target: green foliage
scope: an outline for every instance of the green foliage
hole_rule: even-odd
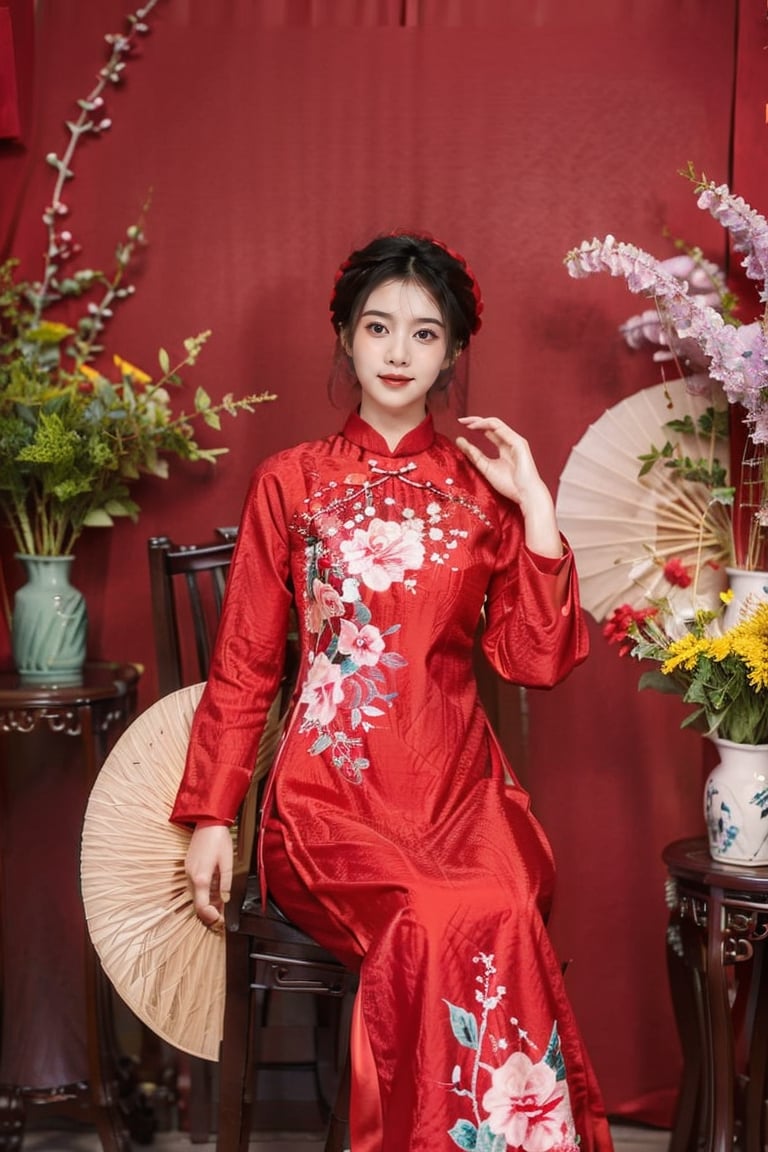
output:
[[[637,457],[642,464],[638,474],[642,478],[658,463],[672,471],[677,479],[681,481],[702,483],[710,489],[712,499],[720,503],[732,504],[734,488],[727,486],[727,467],[717,458],[700,458],[695,460],[681,453],[678,443],[667,440],[661,448],[652,445],[650,451]],[[717,439],[728,440],[728,411],[710,406],[700,415],[695,423],[689,413],[682,419],[670,420],[665,426],[672,433],[692,436],[698,433],[712,442]]]
[[[85,526],[111,526],[117,517],[137,518],[139,507],[130,497],[130,486],[143,474],[164,478],[169,474],[168,457],[213,463],[226,449],[201,447],[194,431],[200,423],[220,432],[222,412],[232,417],[274,397],[266,392],[235,399],[229,393],[215,405],[204,389],[198,387],[188,411],[184,404],[174,411],[170,392],[184,390],[182,373],[195,364],[211,332],[184,339],[184,354],[175,365],[165,347],[159,350],[160,375],[157,380],[116,355],[110,368],[102,338],[116,307],[131,297],[135,289],[126,280],[136,248],[144,242],[143,218],[128,227],[116,247],[113,273],[70,265],[80,250],[69,228],[61,227],[70,210],[64,202],[64,185],[74,177],[73,158],[83,136],[101,136],[112,123],[105,115],[104,91],[120,83],[135,37],[148,33],[148,17],[158,0],[148,0],[126,19],[128,32],[105,36],[109,54],[89,95],[77,101],[78,116],[65,121],[69,141],[61,157],[52,152],[44,158],[55,174],[51,199],[41,217],[48,236],[41,276],[33,280],[20,278],[15,258],[0,265],[0,514],[7,520],[21,553],[44,555],[69,554]],[[70,325],[51,317],[64,302],[76,302],[82,312]]]
[[[172,409],[171,390],[184,390],[181,373],[195,363],[210,333],[204,332],[185,341],[182,360],[173,365],[166,351],[159,357],[165,371],[156,381],[120,357],[114,357],[114,380],[78,356],[93,354],[82,344],[82,327],[73,328],[38,317],[27,303],[33,287],[14,278],[15,260],[0,266],[0,511],[10,526],[19,551],[29,554],[52,555],[69,553],[85,526],[111,526],[117,516],[137,518],[138,506],[130,497],[130,485],[143,474],[168,477],[168,456],[194,461],[214,462],[227,449],[202,447],[195,436],[197,420],[220,432],[222,412],[232,417],[272,397],[265,393],[234,399],[230,393],[215,405],[205,390],[198,387],[190,408]]]

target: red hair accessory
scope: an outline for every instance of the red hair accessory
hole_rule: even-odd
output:
[[[334,289],[344,274],[351,266],[351,261],[346,258],[337,271],[334,278]]]

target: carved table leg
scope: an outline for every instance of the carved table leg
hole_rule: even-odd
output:
[[[667,963],[669,983],[674,1013],[683,1056],[683,1071],[668,1152],[698,1152],[705,1119],[703,1093],[703,1057],[705,1035],[703,982],[703,953],[700,929],[690,921],[678,919],[678,910],[673,906],[667,936]]]
[[[762,1135],[765,1120],[767,1079],[768,1075],[768,973],[764,970],[768,957],[765,944],[756,946],[753,963],[751,996],[752,1006],[750,1028],[748,1075],[746,1098],[744,1142],[745,1152],[762,1152],[764,1145]]]
[[[708,1139],[705,1146],[708,1152],[733,1152],[734,1132],[734,1043],[731,1014],[725,970],[725,911],[722,891],[712,886],[707,919],[707,969],[706,974],[709,1041],[706,1046],[705,1073],[711,1107]]]
[[[0,1085],[0,1152],[20,1152],[24,1133],[25,1121],[25,1112],[23,1099],[19,1091],[12,1086]]]

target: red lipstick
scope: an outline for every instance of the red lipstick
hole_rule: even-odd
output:
[[[407,376],[396,374],[389,374],[385,375],[381,374],[379,378],[383,380],[384,382],[392,384],[406,384],[411,382],[412,378]]]

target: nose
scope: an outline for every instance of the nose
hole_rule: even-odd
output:
[[[387,351],[387,363],[397,366],[403,366],[409,362],[409,356],[407,334],[394,332],[391,335]]]

